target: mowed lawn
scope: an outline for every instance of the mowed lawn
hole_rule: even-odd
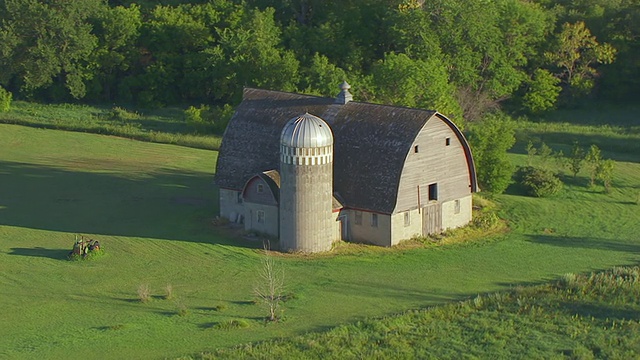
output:
[[[507,234],[466,244],[406,250],[367,248],[346,255],[298,256],[276,256],[276,264],[284,269],[287,291],[295,296],[284,305],[285,322],[264,325],[265,310],[251,302],[261,261],[260,244],[233,238],[228,230],[210,224],[217,211],[217,190],[212,182],[217,152],[89,134],[36,129],[12,125],[0,125],[0,358],[138,358],[172,358],[239,344],[327,329],[342,323],[400,312],[525,284],[543,282],[569,272],[577,273],[636,263],[640,260],[640,206],[635,203],[640,186],[640,160],[618,163],[611,195],[581,187],[584,175],[554,199],[536,199],[510,194],[497,197],[513,231]],[[92,262],[72,262],[65,260],[77,233],[99,240],[107,255]],[[249,328],[228,330],[216,329],[215,324],[233,319],[248,320]],[[145,283],[151,288],[153,299],[145,304],[138,301],[137,288]],[[163,298],[167,284],[173,287],[174,299]],[[516,162],[524,162],[524,155],[512,155]]]

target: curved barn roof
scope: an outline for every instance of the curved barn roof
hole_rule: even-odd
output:
[[[279,168],[280,134],[289,120],[305,113],[311,113],[323,119],[332,127],[334,139],[334,191],[341,199],[345,207],[392,214],[396,203],[399,181],[405,160],[417,135],[429,119],[435,115],[446,120],[462,141],[466,154],[471,158],[467,143],[459,129],[445,117],[433,111],[381,105],[351,101],[345,104],[335,104],[335,99],[258,89],[245,88],[242,102],[238,107],[224,134],[217,163],[216,182],[222,188],[241,190],[247,180],[258,173]],[[472,189],[475,190],[475,172],[472,160],[469,161]]]

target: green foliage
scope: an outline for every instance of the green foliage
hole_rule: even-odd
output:
[[[585,161],[589,169],[590,179],[590,186],[595,186],[595,180],[598,176],[598,172],[601,165],[602,160],[601,151],[597,145],[591,145],[588,152],[585,156]]]
[[[555,73],[571,91],[571,96],[575,97],[589,93],[594,85],[594,79],[598,73],[594,65],[599,63],[602,64],[610,64],[615,60],[616,49],[607,43],[599,44],[583,21],[579,21],[573,24],[569,23],[562,24],[562,31],[558,34],[554,44],[550,51],[545,53],[545,58],[558,69]]]
[[[514,129],[513,121],[505,115],[497,113],[486,116],[480,124],[475,124],[469,128],[469,140],[473,153],[476,169],[478,179],[481,189],[496,193],[500,193],[504,192],[510,183],[514,168],[507,156],[507,151],[515,144]]]
[[[550,170],[543,168],[538,168],[531,166],[518,168],[517,177],[529,195],[537,197],[544,197],[553,195],[557,193],[562,189],[563,185],[562,181]]]
[[[569,157],[569,161],[567,163],[569,168],[573,175],[574,179],[575,179],[580,171],[585,160],[585,153],[583,149],[579,145],[577,141],[574,141],[571,149],[571,153]]]
[[[606,192],[610,192],[611,188],[611,184],[613,176],[613,172],[615,168],[615,161],[610,159],[606,159],[598,163],[596,170],[596,177],[602,181],[604,187]]]
[[[403,54],[387,53],[383,60],[375,64],[372,71],[375,96],[376,100],[382,103],[401,105],[429,109],[436,109],[440,112],[454,119],[461,120],[462,116],[461,109],[454,97],[455,88],[449,83],[447,70],[443,62],[434,56],[423,60],[414,60]]]
[[[556,77],[548,71],[544,69],[536,69],[534,72],[533,77],[528,83],[528,89],[523,98],[523,105],[529,112],[537,114],[545,112],[554,109],[561,90],[561,86],[558,86],[560,79]]]
[[[13,96],[12,93],[0,86],[0,112],[8,112],[11,108],[11,104]]]
[[[18,124],[42,128],[46,128],[114,135],[144,141],[173,144],[205,149],[218,149],[222,138],[218,135],[207,135],[189,134],[191,130],[184,120],[184,113],[171,108],[153,111],[146,114],[116,106],[109,109],[82,105],[62,104],[40,104],[15,101],[10,112],[0,114],[0,123]],[[229,105],[212,110],[218,121],[214,123],[215,131],[222,132],[233,112]]]
[[[206,128],[210,123],[209,117],[210,107],[205,105],[202,105],[198,108],[191,106],[184,111],[185,119],[186,123],[191,127],[197,132],[200,132]]]
[[[105,3],[99,0],[77,1],[54,4],[32,1],[5,1],[2,27],[0,33],[0,43],[2,47],[0,60],[3,70],[3,78],[19,84],[21,93],[30,94],[39,89],[48,89],[51,97],[66,96],[65,92],[77,99],[84,97],[86,90],[86,81],[94,76],[90,58],[98,43],[97,37],[92,33],[92,27],[89,20],[106,8]],[[55,86],[66,88],[64,92],[58,91]]]
[[[446,305],[411,311],[378,319],[366,319],[321,333],[311,333],[290,338],[250,344],[229,349],[221,349],[209,354],[203,354],[201,359],[220,359],[251,358],[264,356],[291,359],[304,357],[311,353],[320,358],[348,357],[377,358],[456,358],[462,353],[472,357],[523,358],[623,358],[634,357],[640,349],[640,327],[634,315],[640,308],[634,300],[640,293],[637,285],[640,280],[640,267],[615,267],[610,271],[587,274],[567,274],[557,281],[535,286],[519,286],[509,291],[477,295],[466,300]]]

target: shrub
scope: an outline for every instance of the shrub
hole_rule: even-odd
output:
[[[188,126],[192,127],[196,132],[200,132],[206,129],[211,123],[208,119],[210,110],[209,106],[202,105],[198,108],[191,106],[184,111],[185,120]]]
[[[246,320],[242,319],[232,319],[230,320],[224,321],[219,323],[214,326],[215,328],[225,330],[229,330],[239,328],[245,328],[249,327],[249,323]]]
[[[10,110],[12,99],[12,93],[0,86],[0,112],[7,112]]]
[[[138,298],[141,302],[145,303],[149,301],[151,298],[151,292],[149,287],[148,284],[140,284],[137,290]]]
[[[550,196],[558,192],[562,189],[563,183],[552,171],[544,169],[532,167],[533,166],[528,166],[519,168],[517,177],[529,195],[540,197]]]
[[[174,298],[174,294],[173,287],[171,284],[167,284],[165,287],[165,298],[166,300],[170,300]]]
[[[136,112],[129,111],[121,107],[116,106],[109,110],[107,114],[108,119],[112,120],[125,122],[131,120],[136,120],[141,118],[140,114]]]
[[[472,222],[474,227],[480,229],[485,229],[485,230],[493,228],[498,224],[500,220],[498,216],[495,212],[491,211],[485,211],[478,214],[474,216]]]

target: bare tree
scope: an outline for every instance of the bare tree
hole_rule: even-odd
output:
[[[269,321],[277,321],[279,318],[279,311],[282,301],[283,303],[284,281],[284,270],[276,266],[273,258],[270,254],[269,245],[267,242],[264,248],[264,254],[257,284],[254,288],[254,293],[260,303],[262,303],[267,309],[269,313],[268,318]]]

